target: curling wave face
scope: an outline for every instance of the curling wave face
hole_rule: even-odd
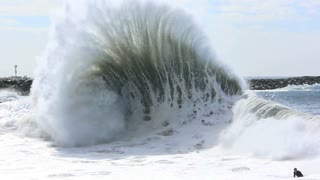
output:
[[[283,105],[259,98],[253,93],[249,93],[247,97],[240,100],[233,106],[233,121],[220,135],[220,142],[223,147],[230,150],[270,159],[281,160],[295,159],[318,155],[319,154],[320,140],[319,141],[320,116],[317,116],[300,112]]]
[[[69,146],[94,144],[109,141],[129,131],[145,132],[163,126],[178,126],[187,122],[180,117],[198,116],[206,114],[213,115],[223,108],[228,109],[234,101],[232,98],[242,93],[241,84],[237,77],[233,75],[217,62],[204,35],[187,14],[180,10],[163,5],[157,5],[150,3],[141,3],[131,2],[110,8],[106,3],[100,2],[91,2],[83,7],[80,13],[73,5],[67,4],[56,18],[52,30],[47,50],[37,71],[32,90],[35,110],[39,126],[46,131],[51,138],[61,145]],[[179,121],[170,115],[180,116]]]

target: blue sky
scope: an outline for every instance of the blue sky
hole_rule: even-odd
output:
[[[208,35],[212,41],[213,46],[218,58],[232,69],[242,76],[265,76],[320,75],[318,68],[320,64],[320,0],[200,0],[196,1],[190,0],[182,0],[170,1],[166,1],[175,6],[181,7],[192,13],[202,28]],[[54,9],[61,5],[60,0],[2,0],[0,3],[0,50],[0,76],[9,76],[13,74],[13,64],[19,64],[18,70],[21,75],[33,76],[33,72],[36,66],[37,59],[42,53],[46,46],[50,23],[50,15]]]

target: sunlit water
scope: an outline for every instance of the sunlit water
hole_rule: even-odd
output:
[[[317,115],[320,115],[320,85],[306,85],[304,86],[292,86],[280,89],[274,90],[256,91],[257,95],[265,99],[267,99],[287,106],[300,111]]]

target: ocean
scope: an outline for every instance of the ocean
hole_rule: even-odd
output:
[[[60,147],[43,135],[32,121],[32,108],[31,97],[20,96],[15,92],[7,90],[0,90],[0,124],[1,128],[0,135],[1,148],[0,155],[0,178],[5,179],[114,179],[195,179],[201,178],[206,179],[251,179],[287,179],[292,177],[293,168],[296,167],[302,171],[308,179],[320,179],[320,174],[317,166],[320,161],[318,154],[319,145],[318,134],[319,123],[308,131],[304,121],[295,117],[280,120],[268,119],[260,123],[255,121],[252,125],[246,121],[245,127],[237,126],[237,130],[232,130],[231,123],[224,125],[206,123],[191,123],[179,129],[172,129],[172,131],[154,132],[143,138],[132,138],[114,142],[82,147]],[[319,85],[305,85],[273,90],[257,91],[249,91],[250,96],[254,94],[260,97],[315,116],[320,113],[317,105]],[[226,133],[228,128],[231,134],[235,133],[237,137],[230,138],[230,134]],[[225,133],[226,137],[218,137]]]
[[[319,94],[320,89],[320,85],[305,85],[303,86],[291,86],[284,88],[268,91],[270,90],[262,91],[257,91],[257,95],[265,99],[282,104],[302,112],[308,113],[316,115],[320,115],[320,109],[319,111],[320,103],[320,92]]]
[[[285,179],[293,177],[293,168],[298,168],[305,175],[305,179],[320,179],[320,174],[318,169],[320,144],[319,135],[319,85],[306,86],[293,86],[282,89],[259,91],[247,90],[243,79],[232,72],[221,61],[217,59],[205,34],[188,13],[171,6],[154,3],[132,1],[112,7],[102,1],[87,1],[79,3],[69,2],[54,18],[47,48],[37,67],[30,95],[22,97],[19,93],[4,89],[0,90],[0,178],[5,179],[145,179]]]

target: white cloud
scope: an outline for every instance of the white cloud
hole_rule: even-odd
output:
[[[50,12],[53,8],[58,6],[61,2],[61,0],[8,0],[6,1],[0,1],[0,16],[48,16]]]
[[[288,27],[293,31],[300,26],[307,27],[298,23],[313,19],[320,14],[320,0],[201,0],[197,1],[191,0],[162,0],[174,5],[183,7],[195,15],[195,19],[201,22],[201,28],[208,33],[212,40],[215,49],[220,60],[225,61],[238,72],[243,75],[317,75],[318,72],[320,53],[318,44],[320,35],[319,31],[311,33],[309,32],[288,32],[272,27],[267,27],[269,22],[287,22],[291,21],[293,26]],[[16,20],[4,16],[49,16],[51,10],[58,6],[61,0],[0,0],[0,46],[4,50],[0,57],[0,59],[10,59],[10,62],[0,62],[0,67],[6,67],[11,70],[7,72],[0,72],[4,75],[11,73],[13,61],[28,70],[24,73],[30,75],[35,65],[35,56],[40,54],[45,44],[46,36],[48,29],[43,27],[39,28],[25,27],[16,24]],[[306,66],[301,66],[302,62]]]
[[[296,18],[298,17],[297,12],[296,14],[295,9],[283,4],[279,3],[278,2],[276,6],[274,3],[265,3],[265,1],[261,1],[259,5],[252,3],[246,3],[242,4],[236,3],[221,7],[220,9],[223,15],[223,13],[227,14],[232,15],[232,17],[236,19],[238,17],[236,16],[243,17],[239,20],[247,20],[251,21],[256,20],[261,21],[282,20]]]
[[[28,17],[26,16],[41,17],[46,16],[46,17],[50,16],[51,11],[58,7],[62,2],[61,0],[9,0],[5,1],[0,1],[0,30],[3,31],[33,31],[31,32],[47,31],[48,27],[31,27],[25,23],[21,22],[15,18],[18,17]]]
[[[300,6],[306,8],[307,11],[311,14],[313,14],[320,15],[320,10],[319,12],[320,6],[320,1],[318,0],[306,0],[302,1],[298,1],[300,2]]]
[[[201,16],[204,15],[208,17],[209,16],[216,19],[220,18],[225,21],[238,22],[261,22],[284,21],[304,21],[313,19],[316,17],[313,15],[320,15],[320,0],[200,0],[196,1],[188,0],[174,0],[175,4],[179,4],[196,13]]]
[[[318,75],[320,53],[318,45],[320,34],[319,30],[315,30],[311,25],[316,18],[315,14],[320,13],[320,1],[316,0],[307,0],[303,1],[297,0],[218,0],[210,1],[192,2],[188,1],[189,5],[181,4],[190,10],[195,12],[194,14],[198,16],[212,40],[214,48],[220,60],[225,62],[236,71],[240,74],[245,76],[260,75],[274,75],[278,76],[291,75]],[[308,31],[299,31],[299,28],[305,29]],[[306,66],[301,66],[302,61]]]

